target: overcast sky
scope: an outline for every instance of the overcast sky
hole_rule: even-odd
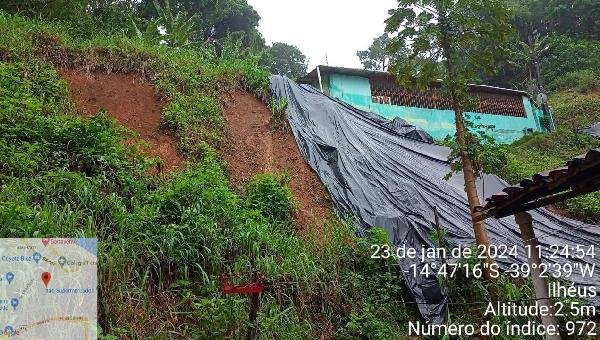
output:
[[[329,65],[333,66],[356,67],[362,67],[355,52],[368,48],[374,38],[382,34],[385,27],[384,21],[388,16],[388,10],[396,7],[396,0],[373,0],[369,1],[349,0],[247,0],[249,4],[253,6],[260,16],[259,29],[268,44],[275,42],[283,42],[297,46],[309,59],[309,71],[318,64],[325,64],[325,55],[327,55]]]

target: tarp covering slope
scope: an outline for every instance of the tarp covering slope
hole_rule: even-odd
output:
[[[587,133],[591,135],[596,137],[600,137],[600,122],[595,122],[588,127],[584,129],[582,129],[582,132]]]
[[[386,228],[393,244],[416,248],[435,246],[429,237],[434,227],[434,206],[438,210],[442,227],[446,232],[446,242],[468,246],[474,241],[471,221],[462,174],[455,174],[447,181],[442,178],[451,171],[447,159],[450,149],[403,135],[402,131],[394,130],[383,120],[323,94],[310,85],[298,85],[285,77],[272,76],[271,85],[274,96],[288,98],[288,118],[298,145],[306,160],[315,171],[329,191],[338,214],[342,216],[353,216],[360,227],[359,234],[363,234],[371,225]],[[595,245],[597,258],[588,257],[584,260],[547,259],[548,252],[543,250],[544,261],[594,263],[600,267],[600,227],[586,224],[555,215],[544,209],[531,210],[537,237],[542,246],[559,245]],[[400,259],[399,263],[408,286],[418,304],[422,317],[433,323],[442,323],[447,300],[435,277],[414,276],[409,273],[411,264],[423,266],[419,259]],[[519,246],[518,259],[496,259],[504,269],[512,262],[527,262],[518,227],[511,216],[499,220],[489,219],[486,223],[491,243],[496,245]],[[507,184],[496,176],[488,175],[477,184],[480,196],[500,191]],[[580,286],[599,286],[600,275],[584,278],[574,273],[570,279]],[[592,303],[598,305],[600,301],[597,297]]]

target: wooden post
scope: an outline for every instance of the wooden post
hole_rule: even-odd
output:
[[[317,66],[316,69],[318,77],[319,84],[320,88],[320,90],[323,94],[323,88],[321,75],[319,66]]]
[[[534,287],[536,298],[540,306],[547,306],[553,315],[541,316],[542,322],[544,326],[554,325],[558,328],[558,321],[554,313],[553,305],[549,297],[548,285],[546,279],[541,276],[541,271],[540,267],[541,261],[539,251],[538,242],[532,224],[532,218],[530,214],[526,212],[520,212],[515,215],[515,220],[519,226],[524,245],[530,249],[529,254],[528,261],[530,268],[530,272]],[[559,340],[561,339],[560,335],[548,335],[545,339],[552,340]]]
[[[249,326],[247,334],[247,339],[252,340],[256,339],[256,331],[257,325],[256,321],[258,312],[260,307],[260,292],[258,293],[254,293],[250,295],[250,301],[249,322]],[[254,281],[257,282],[259,278],[259,276],[256,272],[254,276]]]

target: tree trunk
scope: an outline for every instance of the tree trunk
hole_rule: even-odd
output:
[[[484,246],[486,252],[483,269],[484,276],[488,281],[492,281],[490,266],[493,262],[488,253],[489,245],[489,239],[485,225],[483,221],[478,222],[474,222],[474,211],[475,207],[480,205],[476,184],[476,180],[472,163],[466,151],[467,142],[463,117],[462,103],[457,96],[457,90],[455,82],[456,76],[456,71],[455,66],[451,58],[452,54],[446,27],[447,23],[443,14],[443,9],[437,8],[440,18],[440,24],[442,32],[440,42],[447,67],[450,98],[455,115],[456,132],[457,142],[459,146],[462,169],[467,197],[473,224],[475,239],[478,246]]]
[[[462,110],[462,106],[457,97],[455,86],[451,84],[450,89],[450,94],[453,108],[455,115],[457,143],[459,144],[461,163],[467,197],[473,224],[475,238],[477,245],[484,246],[486,251],[483,272],[486,279],[491,281],[490,266],[493,262],[487,253],[489,246],[489,239],[485,225],[483,221],[474,222],[474,208],[480,205],[476,184],[476,180],[472,163],[466,151],[466,136]],[[453,74],[449,73],[449,79],[452,84],[453,80]],[[451,62],[448,60],[447,64],[451,65]]]

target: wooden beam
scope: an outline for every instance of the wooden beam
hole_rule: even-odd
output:
[[[550,196],[540,198],[536,200],[515,206],[510,206],[507,208],[494,209],[495,211],[491,213],[495,218],[500,218],[548,205],[557,203],[593,192],[600,190],[600,179],[596,179],[592,182],[587,182],[575,189]]]

